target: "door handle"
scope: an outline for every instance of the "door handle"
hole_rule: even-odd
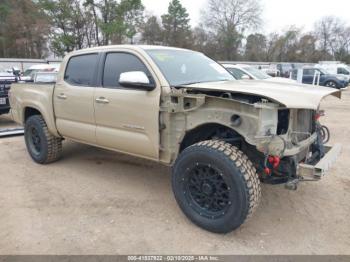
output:
[[[100,97],[95,100],[97,102],[95,103],[104,104],[108,104],[109,103],[109,99],[108,101],[107,99],[103,97]]]
[[[62,93],[58,95],[57,94],[57,98],[62,100],[66,100],[67,98],[68,97],[64,94]]]

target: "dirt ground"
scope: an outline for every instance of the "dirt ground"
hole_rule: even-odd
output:
[[[331,143],[342,143],[343,152],[336,165],[322,181],[301,184],[297,192],[287,191],[281,186],[263,185],[263,194],[262,203],[253,217],[237,231],[226,235],[220,235],[209,233],[197,227],[187,220],[178,207],[173,197],[170,182],[170,169],[166,167],[146,161],[71,142],[64,142],[64,158],[59,162],[46,166],[38,166],[28,157],[22,137],[0,139],[0,254],[208,254],[350,254],[350,92],[345,92],[341,102],[334,98],[327,98],[322,107],[328,111],[322,122],[330,127],[332,134]],[[5,125],[5,120],[1,117],[0,124]]]

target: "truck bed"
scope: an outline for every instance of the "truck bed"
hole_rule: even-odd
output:
[[[26,112],[32,110],[36,110],[41,112],[47,124],[49,129],[53,134],[57,134],[53,109],[53,97],[55,84],[26,83],[18,83],[11,86],[10,94],[9,98],[10,98],[11,111],[14,121],[24,126],[25,116]]]

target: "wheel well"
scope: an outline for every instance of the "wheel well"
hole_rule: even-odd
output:
[[[239,147],[243,137],[231,128],[218,124],[212,123],[214,124],[208,124],[202,125],[198,127],[187,132],[185,136],[180,145],[180,152],[181,152],[188,147],[195,144],[199,142],[213,139],[217,139],[224,140],[230,143]]]
[[[33,108],[27,107],[26,109],[25,107],[24,118],[24,122],[30,117],[34,115],[41,115],[40,111],[37,111],[39,110]]]
[[[330,79],[331,80],[327,80],[325,83],[325,84],[330,83],[332,82],[336,84],[336,86],[338,86],[338,82],[336,80]]]

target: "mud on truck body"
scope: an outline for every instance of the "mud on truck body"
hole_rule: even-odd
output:
[[[63,139],[68,139],[148,159],[172,166],[172,187],[179,206],[189,219],[201,227],[212,232],[225,233],[236,229],[251,215],[258,205],[261,195],[260,182],[279,184],[284,183],[290,189],[295,189],[299,181],[320,179],[340,152],[340,146],[329,147],[322,144],[318,120],[321,100],[328,95],[341,96],[340,91],[323,87],[313,87],[296,84],[271,83],[260,81],[238,81],[220,65],[200,53],[182,49],[148,46],[108,46],[73,52],[64,59],[55,85],[19,84],[13,86],[11,94],[12,115],[17,122],[25,125],[25,141],[30,155],[36,163],[45,164],[58,160],[61,156]]]

